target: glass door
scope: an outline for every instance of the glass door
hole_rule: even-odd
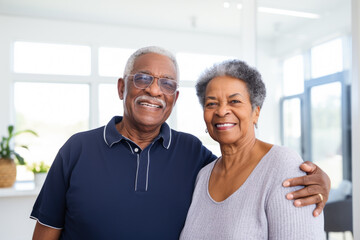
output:
[[[331,177],[332,187],[337,187],[343,179],[342,132],[342,85],[340,81],[314,86],[309,89],[310,93],[310,105],[311,127],[310,139],[311,147],[311,160],[318,165]]]

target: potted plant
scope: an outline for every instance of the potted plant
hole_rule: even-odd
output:
[[[34,173],[34,179],[35,187],[41,187],[45,180],[48,172],[50,168],[50,166],[44,163],[46,162],[43,161],[38,162],[40,163],[33,163],[32,165],[28,166],[28,169]]]
[[[31,130],[25,130],[14,132],[14,126],[10,125],[8,127],[8,137],[3,136],[0,143],[0,188],[5,187],[11,187],[14,183],[16,179],[16,164],[25,165],[24,159],[19,153],[15,152],[14,148],[11,144],[11,140],[16,136],[20,134],[27,133],[34,134],[32,135],[38,136],[35,132]],[[20,146],[27,149],[28,147],[24,145]]]

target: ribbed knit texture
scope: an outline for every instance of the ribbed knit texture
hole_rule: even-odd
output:
[[[235,192],[222,202],[217,202],[212,199],[208,191],[208,184],[210,175],[214,165],[215,161],[206,166],[199,172],[193,197],[191,206],[188,213],[185,225],[180,237],[181,240],[214,240],[241,239],[252,240],[268,239],[275,240],[320,240],[325,239],[323,214],[317,217],[313,217],[312,212],[315,208],[315,205],[298,208],[293,206],[293,201],[287,200],[284,196],[290,192],[299,189],[299,187],[286,188],[282,187],[282,182],[286,179],[304,175],[305,173],[298,168],[303,161],[297,153],[287,148],[278,146],[273,146],[269,152],[262,159],[242,186]]]

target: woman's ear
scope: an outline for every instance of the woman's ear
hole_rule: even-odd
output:
[[[256,107],[253,111],[253,124],[256,125],[257,125],[260,113],[260,106],[256,106]]]

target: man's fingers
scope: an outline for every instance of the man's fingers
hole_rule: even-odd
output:
[[[313,216],[315,217],[319,216],[321,212],[322,212],[324,207],[325,207],[325,203],[319,203],[313,212]]]
[[[325,206],[325,203],[321,198],[319,194],[317,194],[306,198],[298,199],[297,198],[294,202],[294,206],[299,207],[301,207],[311,205],[316,203],[316,207],[313,212],[313,216],[316,217],[320,214]]]
[[[303,172],[311,173],[316,171],[317,170],[317,166],[311,162],[309,161],[307,161],[303,163],[300,166],[301,170],[305,171]]]
[[[314,175],[304,175],[306,176],[299,177],[288,179],[283,182],[283,186],[286,187],[299,186],[303,186],[313,184],[317,184],[318,182],[311,177]]]
[[[315,195],[322,192],[323,189],[320,186],[316,185],[311,185],[309,186],[293,192],[289,193],[286,195],[287,199],[291,200],[292,199],[299,199]],[[319,196],[319,201],[316,201],[312,203],[312,204],[320,202],[320,198]],[[325,198],[324,193],[321,194],[323,194],[323,198]]]

